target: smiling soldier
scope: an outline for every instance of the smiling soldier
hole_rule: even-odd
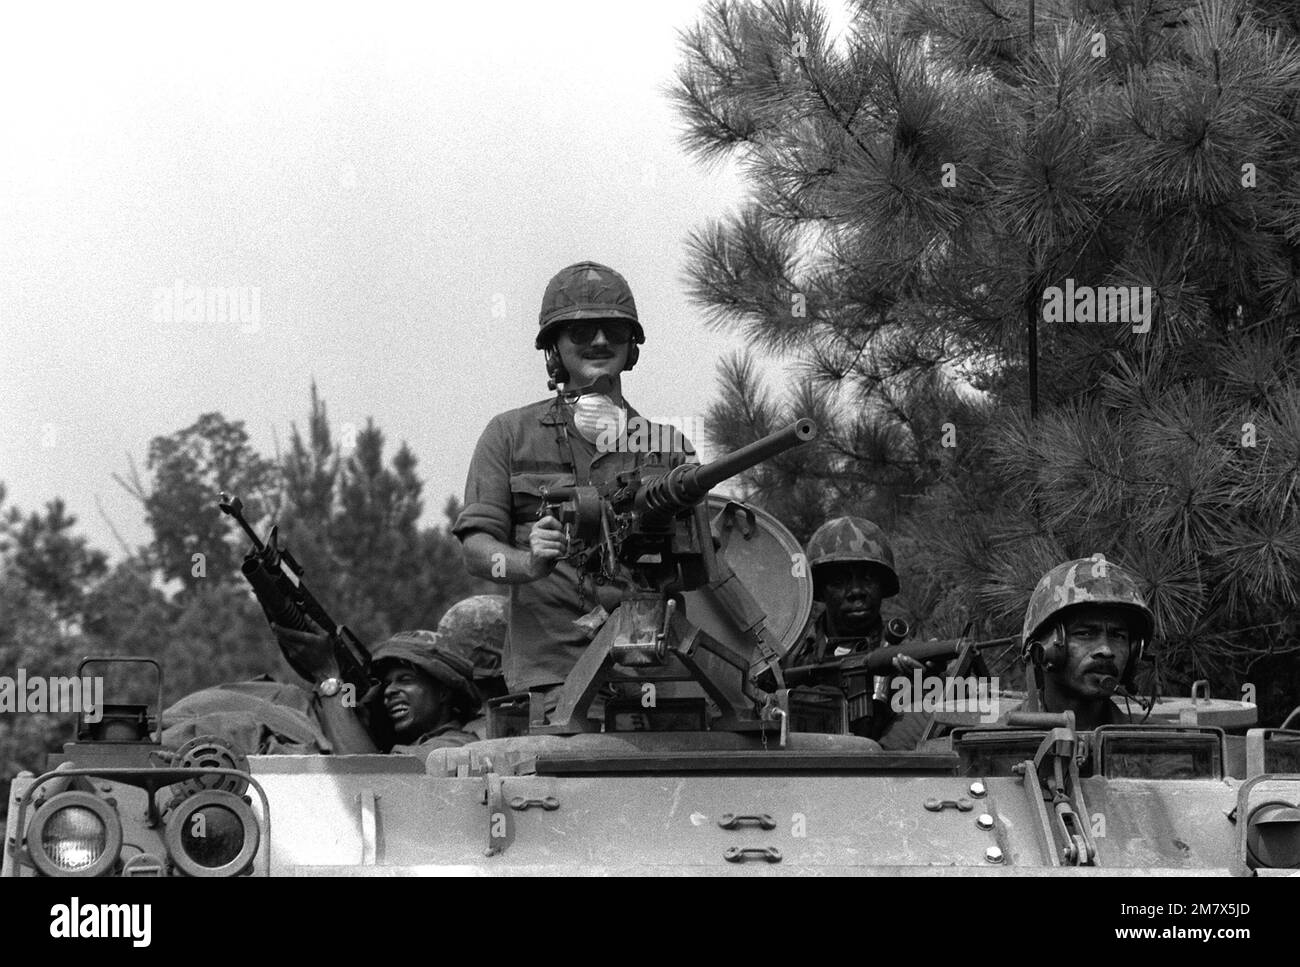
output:
[[[471,659],[452,643],[441,641],[437,632],[418,630],[397,633],[379,645],[372,654],[371,672],[379,683],[361,701],[370,710],[364,721],[354,703],[345,701],[339,671],[328,637],[318,630],[303,632],[273,626],[282,647],[290,658],[314,678],[316,698],[314,708],[335,754],[361,754],[381,751],[422,755],[434,749],[464,745],[482,738],[482,720],[478,718],[482,698],[474,683],[475,668]]]
[[[543,298],[535,347],[544,351],[553,397],[495,416],[480,437],[468,472],[464,508],[452,530],[461,541],[468,572],[511,588],[503,674],[510,690],[549,692],[548,705],[554,706],[555,693],[594,635],[603,616],[617,606],[622,593],[611,584],[596,585],[590,575],[583,576],[565,559],[570,547],[562,525],[554,516],[542,513],[546,493],[559,486],[611,484],[617,475],[638,467],[660,473],[691,459],[691,445],[672,429],[646,423],[623,398],[621,373],[633,369],[645,338],[631,290],[619,272],[594,262],[581,262],[561,270],[548,284]],[[631,446],[623,431],[629,424],[650,430],[637,435],[650,445]]]

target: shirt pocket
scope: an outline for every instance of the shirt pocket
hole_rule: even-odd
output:
[[[532,525],[537,519],[546,494],[558,487],[574,486],[576,481],[575,475],[571,473],[544,473],[531,472],[511,474],[510,481],[512,521],[516,545],[527,545]]]

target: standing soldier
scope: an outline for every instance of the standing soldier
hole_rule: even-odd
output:
[[[645,338],[630,288],[619,272],[594,262],[581,262],[561,270],[548,284],[542,301],[535,347],[543,352],[554,396],[493,417],[479,439],[468,473],[464,508],[452,530],[461,541],[467,569],[472,574],[511,587],[503,674],[510,690],[551,691],[561,684],[621,595],[617,587],[596,584],[565,561],[569,540],[559,520],[543,511],[545,493],[558,486],[610,484],[618,474],[639,467],[669,469],[688,460],[691,445],[673,430],[647,424],[623,398],[621,373],[633,369]],[[639,430],[630,436],[625,432],[630,424]]]
[[[1126,722],[1128,717],[1110,699],[1117,691],[1130,694],[1135,686],[1136,670],[1154,630],[1154,617],[1132,575],[1098,554],[1056,565],[1041,578],[1031,595],[1022,630],[1022,659],[1026,665],[1030,698],[1025,709],[1053,712],[1073,711],[1078,730],[1091,730],[1100,725]]]

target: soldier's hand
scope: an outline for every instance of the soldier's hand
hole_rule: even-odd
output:
[[[311,631],[300,631],[273,624],[272,629],[287,660],[300,673],[313,678],[315,682],[340,675],[329,637],[310,617],[305,617]]]
[[[530,574],[535,578],[543,577],[551,572],[560,558],[568,552],[567,541],[561,522],[553,516],[547,515],[533,525],[529,538],[531,559]]]
[[[898,654],[892,660],[893,669],[897,673],[907,675],[911,675],[913,671],[918,670],[924,672],[928,671],[927,666],[919,660],[911,656],[903,654]]]

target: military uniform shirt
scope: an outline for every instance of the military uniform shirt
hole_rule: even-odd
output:
[[[435,749],[459,747],[479,740],[480,736],[464,730],[470,726],[453,721],[424,734],[412,744],[395,744],[390,751],[394,754],[401,754],[423,756]]]
[[[879,626],[873,634],[856,640],[856,646],[851,649],[842,645],[832,647],[832,641],[844,641],[849,639],[830,639],[825,630],[826,615],[824,603],[815,602],[809,621],[799,638],[782,659],[782,668],[826,662],[856,652],[873,650],[883,644],[882,631]],[[876,714],[887,717],[883,733],[876,737],[882,748],[887,751],[914,750],[930,716],[910,711],[894,712],[887,704],[875,701]],[[888,678],[898,677],[891,673]]]
[[[628,405],[628,436],[653,445],[649,452],[604,451],[581,436],[573,422],[572,408],[552,397],[499,415],[491,420],[478,441],[467,478],[464,507],[452,530],[460,540],[479,530],[515,548],[528,550],[530,533],[542,504],[543,490],[576,484],[600,486],[636,467],[665,470],[694,459],[689,443],[673,428],[647,423]],[[600,604],[612,612],[621,594],[609,585],[598,587],[587,577],[584,592],[580,592],[578,572],[562,560],[549,575],[531,583],[511,585],[503,669],[506,683],[513,692],[561,683],[591,641],[584,630],[572,623]],[[567,426],[567,443],[561,428]]]

